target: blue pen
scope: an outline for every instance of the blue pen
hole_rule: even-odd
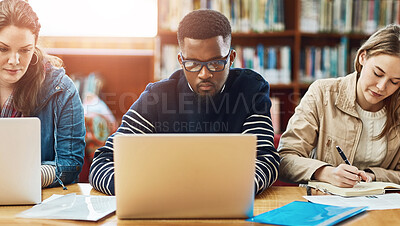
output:
[[[336,148],[339,153],[341,157],[345,162],[346,164],[351,165],[346,156],[339,146],[336,146]]]

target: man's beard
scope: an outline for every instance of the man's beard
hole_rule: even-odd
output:
[[[202,95],[197,94],[197,100],[199,104],[199,106],[213,106],[211,105],[217,106],[219,103],[221,99],[222,95],[221,93],[206,93]]]

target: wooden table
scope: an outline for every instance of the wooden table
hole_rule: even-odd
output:
[[[214,220],[118,220],[115,213],[97,222],[78,221],[68,220],[27,219],[17,218],[14,216],[18,213],[30,208],[32,206],[0,206],[0,224],[14,225],[17,224],[40,225],[92,225],[180,225],[216,225],[220,226],[229,225],[264,225],[237,219],[230,219],[224,220],[220,219]],[[306,201],[302,196],[306,195],[306,188],[285,186],[273,186],[260,195],[256,197],[254,205],[254,214],[257,215],[262,213],[282,206],[294,201]],[[344,225],[400,225],[400,208],[393,210],[378,210],[370,211],[354,217],[344,222]],[[44,189],[42,191],[42,200],[47,199],[53,194],[57,194],[64,195],[70,193],[75,193],[79,195],[105,195],[93,189],[89,184],[81,183],[78,184],[68,185],[68,190],[63,190],[60,187]]]

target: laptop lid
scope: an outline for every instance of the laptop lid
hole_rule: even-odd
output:
[[[41,163],[40,128],[40,120],[37,118],[0,118],[0,141],[1,145],[0,152],[0,200],[0,205],[13,205],[36,204],[41,202],[41,180],[40,167]]]
[[[146,134],[144,135],[131,135],[115,136],[114,141],[115,181],[115,190],[117,202],[117,216],[122,219],[131,218],[247,218],[253,216],[255,163],[256,153],[256,135],[228,134]]]

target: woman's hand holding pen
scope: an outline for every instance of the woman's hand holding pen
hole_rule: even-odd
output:
[[[373,178],[364,171],[358,169],[357,167],[346,164],[341,164],[337,167],[329,166],[324,166],[318,169],[314,174],[314,179],[325,182],[341,187],[352,187],[361,181],[371,182]]]

